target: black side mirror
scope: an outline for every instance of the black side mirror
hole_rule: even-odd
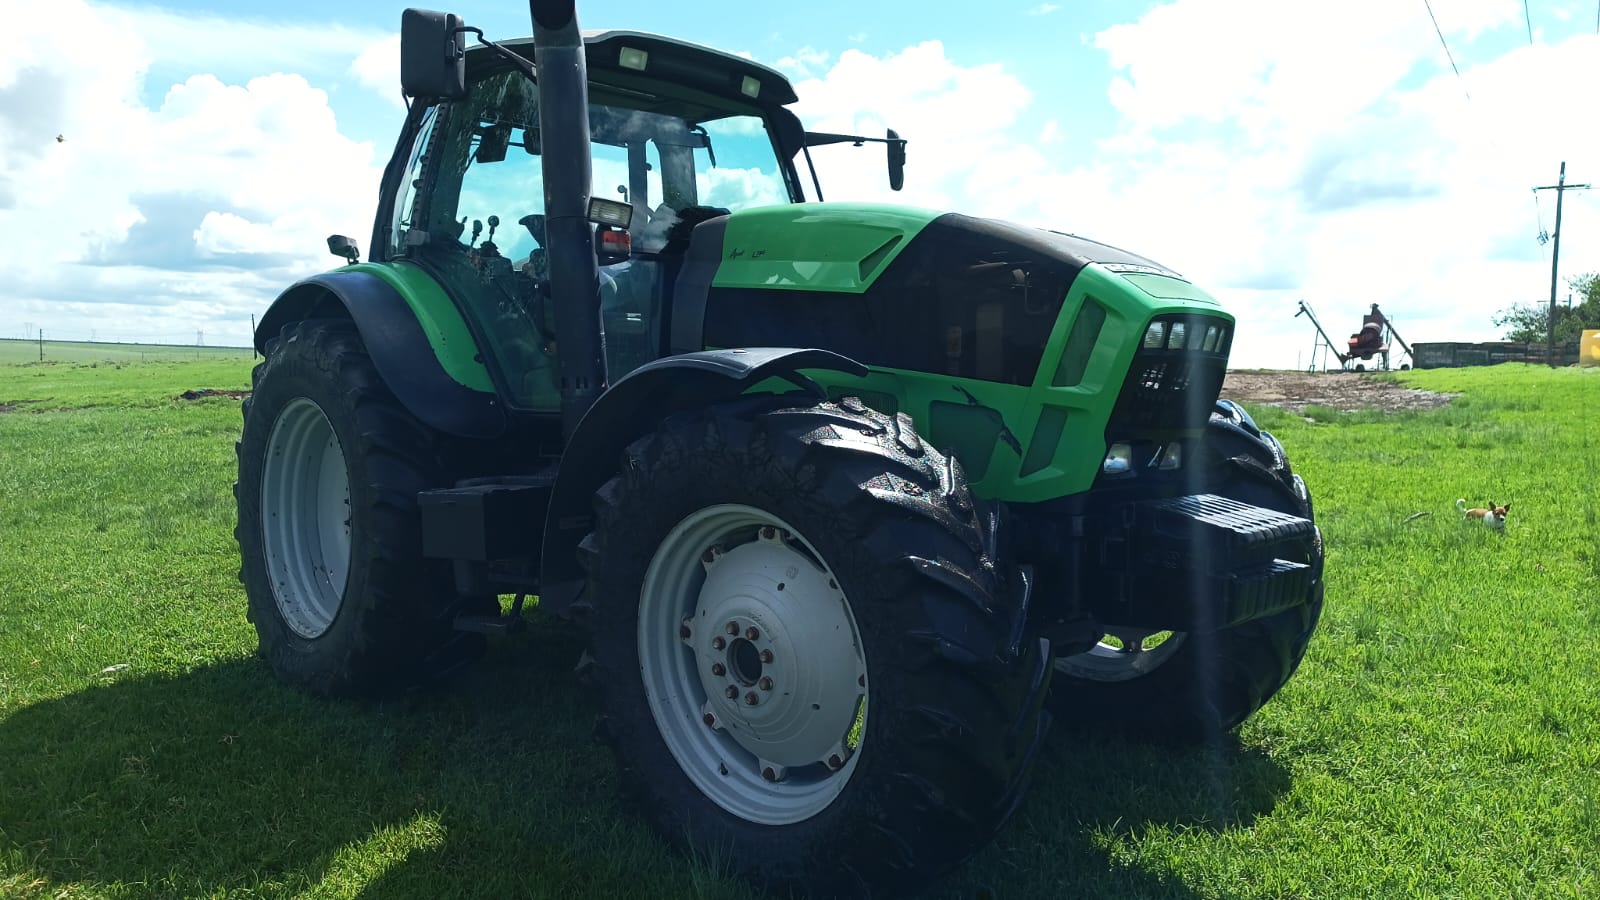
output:
[[[359,261],[359,251],[357,243],[351,238],[341,235],[332,235],[327,238],[327,245],[331,254],[345,258],[352,266]]]
[[[904,181],[904,167],[906,159],[906,144],[894,129],[888,129],[886,135],[888,141],[887,146],[887,159],[890,185],[892,190],[898,191],[902,189]]]
[[[462,19],[454,14],[407,8],[402,15],[401,56],[401,76],[403,93],[408,97],[456,100],[467,96],[465,73],[465,37]]]
[[[511,124],[493,124],[480,130],[480,140],[475,156],[476,161],[482,163],[492,163],[502,161],[506,158],[513,130]]]

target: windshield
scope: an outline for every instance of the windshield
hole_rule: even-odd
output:
[[[788,196],[778,156],[762,119],[754,115],[727,114],[697,121],[666,112],[632,108],[626,99],[593,86],[590,108],[594,196],[624,200],[634,207],[632,238],[635,251],[657,251],[678,211],[691,206],[713,206],[731,211],[787,202]],[[513,259],[526,258],[541,238],[525,220],[543,214],[544,194],[540,161],[541,146],[536,86],[519,73],[508,72],[484,78],[473,86],[470,97],[452,108],[451,147],[446,147],[433,191],[430,234],[446,231],[470,235],[471,220],[496,215],[503,227],[494,237],[501,253]]]

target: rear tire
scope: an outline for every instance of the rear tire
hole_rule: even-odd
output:
[[[253,371],[253,393],[243,402],[244,430],[236,447],[238,462],[236,538],[243,558],[240,575],[262,655],[280,679],[322,695],[355,695],[390,691],[467,660],[481,647],[482,637],[452,630],[450,572],[443,562],[422,559],[417,492],[442,483],[435,436],[398,404],[377,373],[352,322],[337,320],[293,322],[267,344],[264,361]]]
[[[1308,557],[1314,578],[1307,602],[1273,615],[1210,633],[1157,632],[1116,628],[1089,652],[1056,659],[1051,704],[1059,717],[1077,727],[1101,728],[1155,740],[1185,742],[1212,739],[1236,727],[1270,700],[1297,670],[1317,624],[1323,604],[1322,551],[1320,532]],[[1260,431],[1241,409],[1223,402],[1208,424],[1205,451],[1198,461],[1208,472],[1200,490],[1314,520],[1311,497],[1301,478],[1293,473],[1280,443],[1269,433]],[[1143,649],[1129,653],[1129,642],[1137,642]]]
[[[592,675],[602,704],[601,731],[615,750],[626,789],[667,840],[720,859],[757,884],[821,896],[887,895],[910,891],[960,862],[992,838],[1015,810],[1049,718],[1041,709],[1049,677],[1047,643],[1024,635],[1025,612],[1012,601],[993,557],[998,524],[970,492],[958,463],[919,441],[908,417],[886,417],[850,400],[815,405],[792,397],[743,399],[674,419],[626,449],[621,471],[596,494],[596,525],[580,551],[589,575]]]

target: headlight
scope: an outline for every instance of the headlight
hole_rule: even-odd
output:
[[[1174,470],[1180,468],[1182,463],[1182,445],[1178,442],[1172,442],[1163,447],[1153,462],[1156,468],[1163,470]]]
[[[1102,463],[1102,471],[1107,474],[1122,474],[1132,471],[1132,448],[1130,444],[1124,443],[1116,443],[1111,446]]]

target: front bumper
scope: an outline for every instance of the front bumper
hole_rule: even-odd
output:
[[[1083,597],[1100,622],[1162,630],[1203,631],[1229,627],[1309,602],[1321,573],[1321,541],[1311,520],[1210,493],[1128,503],[1084,533],[1090,548],[1083,570]]]

